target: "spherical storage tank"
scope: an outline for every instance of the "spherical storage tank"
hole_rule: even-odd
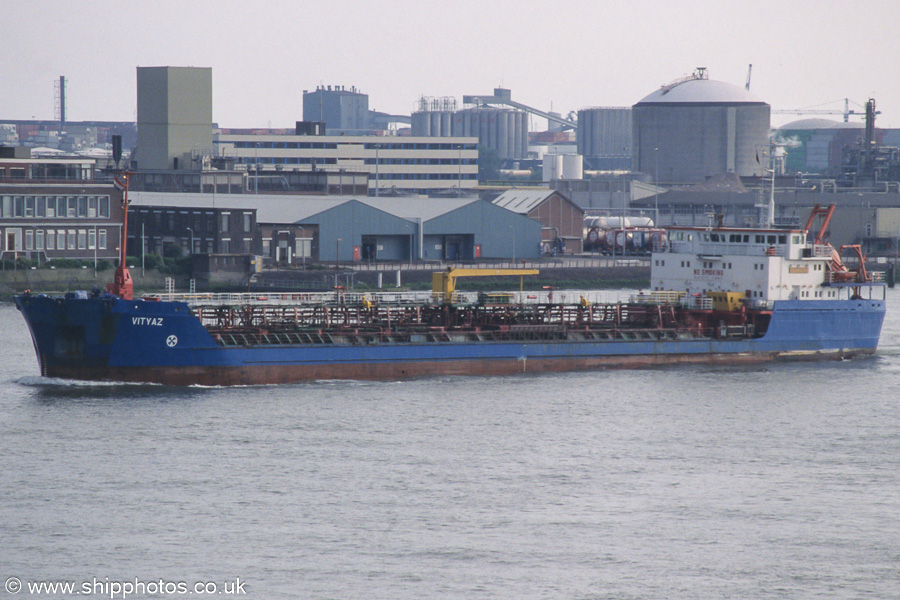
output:
[[[690,183],[702,181],[708,177],[725,173],[735,173],[740,176],[759,175],[764,165],[762,152],[768,148],[771,106],[743,88],[727,83],[708,79],[704,69],[699,69],[691,76],[674,82],[655,91],[633,106],[634,168],[664,183]]]

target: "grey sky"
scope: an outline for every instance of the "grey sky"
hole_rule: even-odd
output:
[[[139,0],[132,2],[0,0],[4,24],[0,36],[0,119],[54,118],[54,83],[61,74],[69,78],[68,113],[69,120],[128,120],[136,118],[136,66],[200,66],[213,68],[213,118],[223,127],[289,127],[302,118],[302,92],[323,84],[355,86],[370,95],[370,109],[409,114],[420,96],[455,96],[490,93],[497,85],[512,89],[513,99],[543,109],[565,113],[588,106],[630,106],[668,81],[691,73],[696,66],[708,66],[710,78],[744,86],[749,62],[753,64],[751,91],[776,109],[798,109],[829,103],[824,108],[841,109],[843,97],[861,104],[873,96],[881,113],[878,126],[900,128],[900,38],[893,30],[900,14],[900,2],[887,0],[852,2],[827,0],[679,1],[634,0],[630,1],[381,1]],[[801,116],[773,115],[775,125]]]

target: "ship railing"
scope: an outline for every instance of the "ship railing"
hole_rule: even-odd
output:
[[[513,292],[511,302],[528,305],[533,304],[612,304],[628,302],[632,292],[624,290],[554,290],[550,291],[531,291]]]
[[[767,300],[763,299],[755,298],[748,298],[744,300],[746,307],[748,308],[761,310],[769,308],[769,304]]]
[[[164,293],[143,295],[146,299],[184,302],[193,308],[207,306],[283,305],[287,306],[320,305],[382,305],[431,304],[442,303],[431,291],[359,292],[339,290],[326,292],[273,292],[231,293]],[[631,301],[631,292],[602,290],[543,290],[506,292],[510,303],[519,304],[612,304]],[[456,291],[453,298],[453,303],[472,304],[479,301],[479,291]],[[656,296],[656,303],[678,303],[677,299],[661,293]]]
[[[679,253],[696,253],[701,255],[718,257],[723,256],[784,256],[787,252],[787,248],[781,244],[749,243],[712,243],[682,242],[671,242],[672,252]]]
[[[680,299],[680,306],[690,310],[713,310],[713,299],[709,297],[697,295],[686,295]]]
[[[626,259],[619,256],[599,257],[595,256],[589,257],[565,255],[551,258],[547,257],[540,259],[499,260],[457,261],[438,261],[430,260],[406,262],[382,262],[347,264],[341,263],[340,268],[345,270],[364,271],[444,271],[451,268],[518,268],[554,269],[571,268],[599,268],[619,266],[647,266],[650,257],[638,256],[630,256]],[[621,248],[616,252],[621,256]]]
[[[613,266],[618,267],[640,267],[644,265],[647,261],[633,258],[627,259],[619,259],[615,260]]]
[[[824,257],[831,257],[834,252],[834,248],[829,244],[814,244],[812,250],[813,256],[821,258]]]
[[[450,302],[456,304],[470,304],[478,301],[478,292],[470,292],[466,291],[462,292],[458,291],[454,291],[451,296]],[[435,292],[428,292],[430,302],[439,304],[444,302],[444,294],[441,292]]]
[[[679,305],[681,300],[686,294],[686,292],[680,291],[654,291],[650,292],[645,292],[633,295],[629,299],[629,303],[640,304],[665,305]]]
[[[862,282],[857,280],[857,271],[829,271],[824,274],[824,282],[831,284],[841,283],[843,284],[866,283],[886,283],[886,273],[883,271],[874,271],[868,272],[869,280]]]
[[[166,293],[155,295],[146,295],[145,298],[184,302],[191,306],[216,305],[297,305],[346,304],[364,304],[368,302],[376,304],[421,304],[431,301],[431,291],[398,292],[350,292],[336,290],[329,292],[269,292],[235,293]]]
[[[504,297],[504,303],[528,305],[561,304],[611,304],[631,302],[631,292],[624,290],[558,290],[502,291],[498,290],[484,293],[476,292],[454,292],[452,303],[475,303],[483,300],[490,303],[500,297]],[[433,297],[434,301],[442,301],[440,294]]]

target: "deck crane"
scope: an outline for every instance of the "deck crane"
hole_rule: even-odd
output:
[[[520,290],[522,286],[522,277],[529,275],[536,275],[541,272],[536,269],[462,268],[448,268],[447,271],[435,272],[432,277],[432,293],[446,304],[452,303],[456,284],[456,279],[460,277],[508,276],[520,276]]]
[[[836,206],[832,204],[825,208],[816,203],[803,230],[809,233],[817,216],[822,218],[821,225],[813,243],[814,247],[826,246],[831,249],[830,265],[830,279],[835,282],[846,282],[855,281],[861,283],[870,282],[871,278],[865,268],[865,256],[860,245],[856,244],[840,246],[840,252],[824,241],[825,235]],[[856,254],[858,265],[857,271],[850,271],[842,261],[841,254],[848,250]]]

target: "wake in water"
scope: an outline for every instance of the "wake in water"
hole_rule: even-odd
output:
[[[185,398],[186,395],[203,394],[203,389],[169,386],[153,383],[119,382],[106,381],[102,382],[55,378],[40,376],[25,376],[11,380],[12,384],[32,390],[33,395],[44,400],[70,399],[101,400],[124,400],[131,401],[143,398],[154,399]]]
[[[17,384],[32,387],[69,388],[102,388],[122,386],[133,386],[142,387],[146,386],[163,387],[161,384],[151,383],[143,383],[88,381],[69,379],[55,378],[40,376],[25,376],[12,381]]]

